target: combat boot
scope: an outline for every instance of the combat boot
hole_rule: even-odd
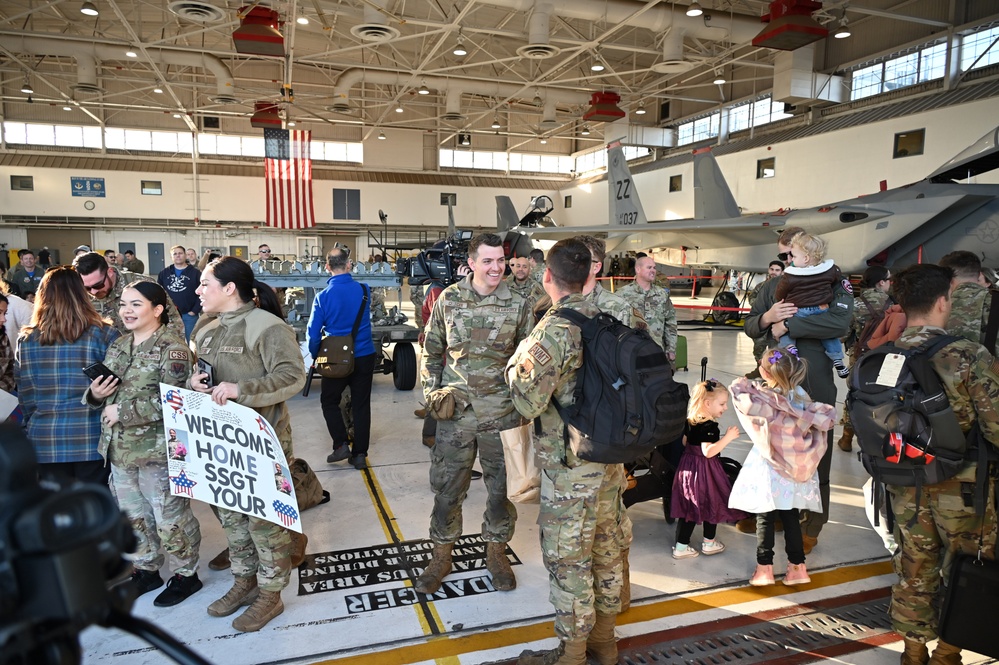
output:
[[[259,630],[275,617],[283,613],[284,607],[281,597],[280,592],[274,591],[260,590],[258,597],[243,613],[232,622],[232,627],[236,630],[242,632],[254,632]]]
[[[845,425],[843,431],[843,433],[837,444],[840,449],[846,452],[852,452],[852,443],[855,433],[853,429],[850,425]]]
[[[927,665],[929,658],[929,653],[926,645],[910,638],[904,638],[904,649],[901,658],[901,665]]]
[[[258,596],[257,580],[255,575],[247,577],[236,577],[233,585],[223,597],[210,604],[207,611],[210,616],[223,617],[233,614],[239,607],[253,603]]]
[[[629,560],[630,548],[622,550],[622,560],[623,564],[622,577],[622,585],[620,595],[621,608],[620,610],[621,614],[630,608],[631,597],[630,568]]]
[[[618,661],[618,652],[615,634],[615,625],[616,615],[608,614],[602,614],[598,612],[596,616],[596,622],[586,642],[586,654],[592,658],[600,665],[616,665]]]
[[[941,638],[938,642],[929,660],[929,665],[962,665],[961,650],[959,647],[946,643]]]
[[[290,556],[292,568],[298,568],[304,562],[308,540],[307,536],[303,533],[299,533],[292,531],[290,533],[292,545],[292,551]]]
[[[492,584],[495,589],[499,591],[509,591],[516,588],[516,579],[505,552],[506,544],[497,542],[487,542],[486,553],[486,567],[492,578]]]
[[[435,544],[431,561],[418,577],[414,586],[415,590],[421,593],[432,594],[439,590],[442,580],[452,571],[452,557],[453,543],[445,543],[443,544]]]
[[[518,659],[517,665],[586,665],[586,652],[587,642],[585,638],[568,641],[562,641],[555,649],[544,651],[536,651],[524,650]]]

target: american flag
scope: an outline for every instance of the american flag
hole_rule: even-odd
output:
[[[170,479],[175,487],[175,491],[193,498],[193,488],[197,483],[186,476],[186,472],[182,470],[179,476],[171,476]]]
[[[268,226],[285,229],[301,229],[315,226],[312,184],[312,169],[310,151],[311,131],[265,129],[266,221]]]
[[[272,505],[274,509],[278,514],[283,524],[288,528],[298,520],[298,513],[294,507],[278,500],[274,500]]]

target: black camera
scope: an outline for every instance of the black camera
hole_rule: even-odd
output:
[[[445,287],[460,281],[461,277],[457,272],[460,265],[467,265],[469,244],[474,234],[471,230],[456,230],[454,234],[444,240],[439,241],[413,258],[400,259],[396,265],[396,274],[400,277],[408,277],[410,285],[422,286],[435,281]]]

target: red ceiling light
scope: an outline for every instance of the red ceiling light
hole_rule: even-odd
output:
[[[792,51],[824,38],[828,35],[828,31],[812,17],[812,13],[822,8],[822,2],[811,0],[775,0],[770,3],[769,12],[761,17],[761,21],[768,24],[752,41],[753,46],[782,50]]]
[[[264,7],[257,6],[252,8],[246,7],[240,8],[241,26],[234,31],[233,36],[234,45],[237,52],[245,54],[281,56],[285,55],[284,39],[279,30],[281,22],[277,11]]]
[[[621,99],[620,95],[614,92],[594,92],[591,97],[591,107],[583,114],[582,119],[585,121],[598,122],[611,122],[617,120],[626,116],[626,112],[617,106]]]

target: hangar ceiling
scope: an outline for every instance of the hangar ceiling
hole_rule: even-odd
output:
[[[593,92],[620,94],[618,105],[635,124],[654,125],[771,88],[776,50],[751,45],[764,26],[759,17],[779,6],[809,6],[808,0],[703,0],[701,16],[687,16],[690,1],[580,0],[305,0],[246,2],[223,0],[6,0],[0,3],[0,70],[4,119],[66,121],[66,106],[77,123],[123,127],[203,130],[212,127],[234,133],[251,133],[250,116],[270,104],[280,117],[314,131],[314,138],[359,140],[394,128],[420,130],[441,146],[465,132],[496,149],[572,152],[602,143],[601,123],[584,120]],[[960,0],[830,0],[809,12],[815,23],[834,31],[846,18],[852,37],[816,41],[816,70],[827,71],[946,32],[949,27],[977,19],[986,4]],[[20,92],[26,82],[33,94]]]

